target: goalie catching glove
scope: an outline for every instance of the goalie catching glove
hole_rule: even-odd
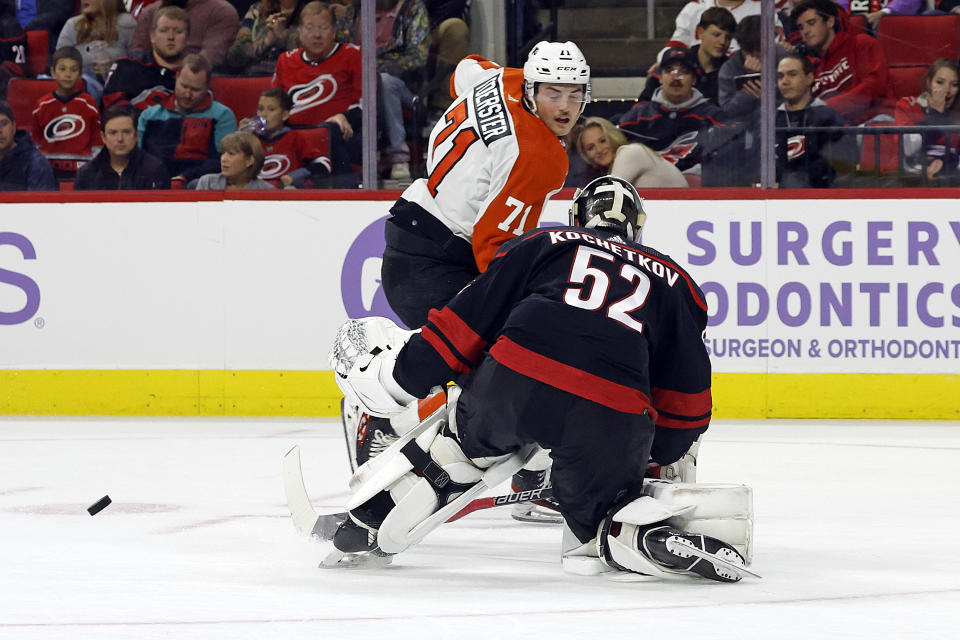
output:
[[[402,330],[389,319],[380,316],[348,320],[338,331],[328,356],[329,362],[334,371],[336,383],[346,397],[372,416],[388,417],[402,411],[415,397],[408,393],[394,380],[392,372],[399,351],[415,332]]]

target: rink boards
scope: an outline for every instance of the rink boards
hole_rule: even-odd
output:
[[[347,317],[391,314],[378,283],[384,219],[397,193],[337,193],[327,201],[306,200],[302,194],[249,195],[225,202],[217,195],[163,194],[154,202],[91,202],[88,196],[57,193],[46,202],[6,202],[0,219],[0,414],[329,416],[338,413],[339,396],[326,361],[327,348],[337,326]],[[649,193],[644,241],[675,258],[701,284],[711,312],[705,340],[713,359],[715,415],[726,418],[780,417],[960,419],[960,216],[953,191],[830,192],[831,199],[798,198],[798,191],[760,200],[749,190]],[[544,224],[564,222],[571,193],[566,192],[547,206]]]

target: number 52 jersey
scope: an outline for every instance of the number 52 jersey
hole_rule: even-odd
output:
[[[427,324],[401,350],[393,372],[398,383],[409,392],[422,398],[437,381],[468,373],[488,353],[496,362],[525,376],[624,413],[651,413],[658,427],[669,429],[704,429],[709,423],[711,411],[711,368],[703,337],[707,321],[707,306],[702,292],[692,278],[673,260],[651,248],[623,240],[603,230],[588,230],[578,227],[551,227],[531,231],[503,247],[486,270],[440,310],[430,310]]]
[[[569,161],[564,146],[542,120],[523,108],[523,70],[501,67],[478,56],[469,56],[460,62],[451,81],[451,91],[457,97],[432,130],[427,156],[428,177],[413,182],[402,195],[402,199],[420,206],[439,220],[455,234],[471,243],[478,269],[482,272],[503,243],[537,226],[542,211],[549,198],[561,189],[566,178]]]

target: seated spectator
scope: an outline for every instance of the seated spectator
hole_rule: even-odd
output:
[[[839,132],[794,132],[777,132],[776,155],[777,179],[782,188],[823,188],[831,186],[839,173],[851,172],[858,159],[857,147],[851,137]],[[777,71],[778,87],[784,99],[777,111],[776,126],[780,128],[799,127],[826,127],[845,126],[841,116],[819,98],[814,98],[812,94],[815,66],[808,57],[797,54],[788,54],[779,62]]]
[[[190,30],[190,22],[187,13],[180,7],[166,6],[153,13],[150,30],[151,52],[143,60],[132,58],[121,58],[114,65],[107,79],[104,90],[103,107],[128,103],[141,110],[159,103],[173,92],[177,73],[183,61],[186,43]]]
[[[233,70],[242,71],[244,75],[271,75],[276,65],[276,61],[282,53],[295,49],[299,46],[298,32],[295,26],[299,19],[300,0],[260,0],[251,5],[242,21],[236,38],[227,53],[226,65]]]
[[[895,124],[908,126],[925,125],[960,125],[957,96],[960,80],[957,61],[943,57],[933,63],[924,76],[924,91],[917,97],[903,97],[896,103]],[[960,133],[945,134],[941,131],[934,130],[923,134],[904,134],[903,146],[908,170],[919,172],[925,165],[927,177],[942,176],[957,176],[960,159]],[[926,144],[926,159],[922,158],[924,139]]]
[[[135,18],[125,11],[122,0],[81,0],[79,15],[67,21],[59,35],[56,48],[75,47],[81,54],[83,61],[83,72],[96,77],[102,85],[115,60],[127,56],[130,42],[137,24]]]
[[[887,61],[878,40],[864,34],[855,34],[839,29],[839,10],[836,4],[830,0],[804,0],[795,7],[792,16],[799,26],[805,46],[820,58],[813,93],[837,111],[847,124],[861,124],[884,114],[889,110]]]
[[[222,151],[220,160],[221,172],[203,175],[196,184],[196,190],[253,190],[274,189],[273,185],[257,177],[264,163],[264,151],[258,138],[250,133],[238,131],[224,137],[221,144]]]
[[[184,58],[183,66],[177,76],[174,93],[160,103],[145,109],[139,119],[138,126],[140,147],[163,161],[172,177],[172,186],[182,188],[189,181],[205,174],[219,171],[220,142],[225,136],[237,129],[235,116],[228,107],[212,99],[209,89],[211,70],[209,63],[200,55],[190,54]]]
[[[47,31],[51,36],[48,40],[51,53],[54,49],[55,42],[52,35],[60,33],[65,23],[73,14],[76,8],[74,0],[15,0],[17,7],[17,18],[24,31]]]
[[[323,125],[331,128],[331,144],[350,140],[354,159],[360,158],[359,136],[353,133],[360,128],[361,66],[360,48],[355,45],[338,43],[336,39],[331,9],[323,2],[313,1],[303,6],[300,16],[299,35],[301,47],[279,56],[271,85],[288,93],[293,103],[288,122],[292,125]]]
[[[431,113],[430,124],[439,119],[452,102],[450,91],[450,79],[459,61],[469,54],[470,31],[469,22],[471,0],[424,0],[428,12],[430,31],[430,53],[428,59],[428,67],[434,61],[430,72],[428,92],[428,101]]]
[[[158,158],[138,148],[136,122],[139,111],[129,104],[121,104],[105,109],[101,122],[104,147],[93,159],[78,170],[74,186],[74,190],[145,190],[170,188],[170,179],[166,167]]]
[[[180,0],[162,0],[143,8],[131,44],[131,50],[148,56],[151,48],[151,39],[150,30],[154,19],[154,15],[162,6],[171,5],[182,6],[189,17],[190,28],[186,46],[186,53],[200,53],[212,67],[218,67],[224,62],[228,49],[235,39],[239,28],[239,19],[236,9],[226,0],[187,0],[185,4]]]
[[[591,117],[585,121],[575,139],[575,148],[588,167],[587,173],[580,179],[588,181],[604,175],[614,175],[625,179],[639,188],[687,187],[688,183],[681,172],[672,164],[648,147],[640,143],[629,144],[624,133],[609,121],[600,117]]]
[[[702,14],[712,7],[721,7],[727,9],[733,16],[737,25],[748,16],[755,15],[759,16],[761,12],[761,2],[757,0],[692,0],[685,5],[675,19],[675,31],[658,57],[659,60],[669,47],[692,47],[700,42],[700,35],[698,28]],[[729,54],[741,46],[735,39],[731,42]],[[776,0],[776,8],[786,5],[787,0]],[[778,16],[774,19],[778,30],[783,30]]]
[[[0,191],[57,190],[58,186],[51,167],[40,151],[36,148],[28,132],[17,129],[13,110],[8,103],[0,101]]]
[[[871,28],[876,29],[884,15],[915,15],[925,8],[925,0],[871,0],[867,3],[861,1],[852,3],[848,0],[834,0],[838,6],[851,15],[863,14]]]
[[[719,108],[713,105],[694,87],[697,64],[687,48],[674,47],[666,50],[660,63],[662,86],[656,90],[650,101],[639,102],[620,118],[619,127],[631,137],[642,141],[686,175],[699,177],[701,157],[700,135],[708,126],[721,124],[716,120],[720,112]],[[698,179],[688,178],[688,182],[696,183]]]
[[[718,85],[719,105],[726,121],[742,124],[748,129],[757,129],[759,116],[761,88],[759,77],[761,69],[761,46],[762,28],[760,16],[748,16],[737,24],[734,34],[741,46],[723,65],[719,73]],[[776,58],[778,62],[787,52],[782,46],[776,45]]]
[[[246,118],[239,123],[240,130],[251,130],[260,139],[264,152],[265,160],[259,174],[260,178],[268,181],[277,188],[302,188],[310,177],[321,178],[331,173],[333,168],[330,154],[328,129],[314,130],[310,136],[304,129],[295,130],[285,125],[293,105],[288,94],[281,89],[270,88],[263,91],[258,102],[257,115],[261,120],[262,126],[258,127],[252,119]]]
[[[409,165],[410,155],[403,115],[403,109],[413,109],[413,93],[411,89],[418,90],[423,81],[429,45],[429,18],[422,0],[377,0],[377,66],[382,90],[378,98],[378,121],[382,123],[386,144],[382,153],[385,167],[390,167],[389,177],[394,180],[407,180],[411,178]]]
[[[93,97],[80,89],[82,56],[74,47],[63,47],[57,49],[53,55],[50,72],[57,85],[51,93],[39,98],[32,113],[34,134],[37,145],[53,167],[57,180],[72,180],[78,169],[101,145],[99,112]]]
[[[0,100],[6,100],[9,81],[11,77],[21,77],[27,74],[24,65],[26,59],[27,43],[26,35],[16,18],[16,10],[13,4],[14,0],[0,0]]]
[[[711,7],[702,13],[697,28],[697,37],[700,43],[690,48],[698,64],[698,75],[695,87],[715,105],[719,106],[719,96],[718,79],[720,69],[727,60],[727,51],[733,33],[737,26],[732,14],[727,9],[720,7]],[[660,85],[660,74],[656,71],[649,76],[638,100],[649,100]]]

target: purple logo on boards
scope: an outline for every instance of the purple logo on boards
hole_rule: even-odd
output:
[[[36,282],[29,277],[18,272],[0,268],[0,284],[7,284],[21,290],[26,297],[26,301],[22,308],[12,311],[0,307],[0,325],[13,325],[20,324],[29,320],[36,314],[40,303],[40,291]],[[22,235],[10,232],[0,232],[0,246],[10,245],[18,249],[25,260],[36,260],[36,252],[31,242]]]
[[[347,315],[351,318],[374,316],[381,316],[389,318],[403,328],[403,324],[389,306],[381,282],[381,266],[385,245],[384,228],[388,215],[373,222],[358,235],[348,250],[344,262],[341,274],[341,295]]]

